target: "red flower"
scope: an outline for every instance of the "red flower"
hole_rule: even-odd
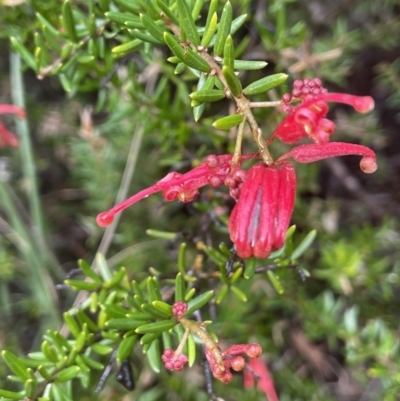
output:
[[[209,184],[215,187],[222,185],[231,174],[231,165],[232,155],[223,155],[217,156],[213,155],[209,155],[203,163],[184,174],[172,172],[150,187],[143,190],[109,210],[98,215],[96,220],[99,226],[106,226],[112,223],[115,215],[140,200],[147,197],[152,194],[162,191],[163,198],[168,201],[180,200],[182,202],[189,202],[194,200],[199,194],[198,188]],[[236,190],[240,174],[235,173],[240,169],[235,169],[231,184],[226,184]],[[240,161],[248,160],[257,156],[255,155],[247,155],[241,157]]]
[[[366,113],[370,111],[374,108],[374,100],[369,96],[362,97],[339,93],[320,93],[316,94],[302,94],[297,96],[303,98],[303,102],[296,108],[285,104],[283,109],[288,111],[289,115],[281,122],[272,135],[269,141],[273,140],[276,136],[283,142],[289,144],[295,143],[306,137],[310,138],[314,142],[320,144],[329,142],[330,136],[335,131],[335,124],[330,120],[325,117],[329,110],[327,102],[343,103],[353,106],[355,110],[361,113]],[[283,97],[283,102],[287,103],[291,101],[290,94],[288,98]]]
[[[15,147],[19,146],[19,141],[17,137],[6,128],[0,120],[0,147],[8,146]],[[0,106],[0,114],[14,114],[20,118],[25,118],[26,115],[24,110],[20,106],[12,105],[5,104]]]
[[[242,258],[248,258],[254,256],[260,258],[265,258],[274,250],[281,248],[284,244],[285,236],[293,210],[296,190],[296,179],[294,169],[289,163],[285,163],[280,168],[275,166],[267,166],[263,163],[258,163],[249,170],[241,190],[240,197],[231,214],[228,225],[231,239],[236,246],[237,254]]]
[[[295,81],[292,94],[283,95],[284,110],[289,114],[276,129],[268,141],[269,144],[277,137],[288,145],[307,137],[316,143],[297,146],[268,166],[262,162],[255,165],[246,173],[240,166],[243,161],[258,157],[258,155],[241,156],[237,164],[232,165],[232,155],[208,156],[206,161],[185,174],[172,172],[152,186],[140,192],[106,212],[100,213],[97,217],[97,223],[101,226],[106,226],[112,222],[115,215],[136,202],[160,190],[167,201],[179,200],[183,202],[193,201],[198,195],[200,187],[209,184],[216,187],[224,184],[230,188],[230,194],[237,202],[230,217],[228,226],[231,238],[236,248],[238,256],[245,258],[253,257],[266,258],[273,251],[283,246],[293,210],[296,190],[296,179],[293,166],[288,162],[289,157],[300,163],[309,163],[336,156],[355,155],[363,156],[360,163],[361,169],[366,173],[372,173],[377,169],[375,153],[370,149],[361,145],[338,142],[329,142],[330,136],[334,131],[336,125],[325,117],[329,110],[327,102],[337,102],[351,105],[359,112],[368,112],[374,107],[374,101],[370,96],[362,97],[338,93],[328,93],[319,79]],[[293,97],[302,103],[296,107],[290,106]]]
[[[274,387],[274,383],[268,371],[267,367],[261,360],[257,359],[251,359],[248,363],[248,369],[244,369],[244,387],[248,389],[254,387],[254,379],[256,378],[257,382],[257,386],[259,390],[265,393],[269,401],[279,401],[279,400]]]
[[[235,371],[242,371],[245,367],[246,362],[242,354],[246,355],[250,358],[256,358],[261,355],[262,349],[260,345],[256,343],[251,344],[235,344],[227,348],[226,350],[221,353],[223,366],[220,366],[216,360],[213,353],[206,347],[205,354],[206,358],[209,364],[214,377],[225,383],[232,381],[232,374],[231,369]]]

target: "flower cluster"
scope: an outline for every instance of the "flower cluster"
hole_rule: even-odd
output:
[[[182,301],[178,301],[173,304],[172,313],[179,318],[182,318],[188,308],[188,304],[185,302]]]
[[[221,353],[222,357],[222,364],[215,359],[213,352],[206,348],[205,355],[214,377],[225,383],[232,381],[232,374],[231,369],[235,371],[242,371],[245,367],[246,363],[243,355],[246,355],[250,358],[256,358],[260,356],[262,352],[262,348],[259,344],[253,343],[255,344],[234,344]]]
[[[166,349],[165,349],[163,354],[161,358],[164,363],[165,369],[173,371],[171,370],[179,371],[183,370],[184,365],[188,362],[188,359],[186,355],[182,354],[182,353],[177,356],[175,352],[172,349],[168,348]]]
[[[289,163],[289,159],[302,163],[309,163],[336,156],[357,155],[362,156],[360,167],[364,173],[372,173],[377,169],[375,153],[367,147],[361,145],[341,142],[329,142],[336,125],[326,117],[329,110],[328,102],[344,103],[352,106],[357,112],[366,113],[374,108],[374,100],[368,96],[363,97],[337,93],[329,93],[322,85],[320,79],[295,80],[293,92],[283,96],[282,103],[284,110],[288,115],[278,126],[267,141],[267,146],[277,138],[287,144],[293,144],[307,138],[315,143],[298,145],[268,165],[264,162],[257,163],[246,172],[240,165],[246,160],[260,158],[260,154],[243,155],[233,160],[232,155],[209,155],[205,161],[185,174],[174,172],[170,173],[161,180],[111,209],[98,215],[97,221],[100,226],[106,226],[113,221],[115,214],[145,197],[160,191],[167,201],[179,200],[185,203],[194,200],[199,194],[199,188],[207,184],[217,187],[224,184],[230,189],[230,194],[237,202],[231,214],[228,225],[230,237],[236,248],[237,255],[242,258],[256,257],[265,259],[273,251],[283,246],[294,205],[296,188],[296,178],[293,166]],[[299,103],[292,107],[292,102]]]
[[[6,128],[0,120],[0,147],[10,146],[11,147],[16,147],[19,145],[19,141],[17,137]],[[26,116],[25,110],[20,107],[15,105],[4,104],[0,106],[0,114],[14,114],[20,118],[25,118]]]

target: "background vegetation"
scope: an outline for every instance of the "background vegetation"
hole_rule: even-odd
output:
[[[288,257],[277,264],[272,279],[265,271],[248,280],[242,277],[235,283],[236,289],[218,297],[224,287],[223,264],[214,253],[222,242],[230,246],[225,225],[233,204],[223,189],[204,188],[196,203],[164,203],[156,194],[126,211],[118,223],[105,230],[96,225],[95,216],[126,196],[154,183],[172,170],[187,171],[210,154],[233,153],[235,132],[217,130],[211,126],[217,118],[236,112],[229,99],[207,105],[201,119],[195,122],[189,96],[199,80],[191,70],[166,61],[172,54],[167,46],[134,36],[135,19],[131,17],[131,30],[106,11],[136,15],[138,10],[153,19],[151,1],[41,1],[0,1],[0,102],[24,105],[29,119],[16,121],[6,116],[0,118],[21,138],[19,149],[0,149],[0,348],[20,356],[43,349],[42,340],[47,330],[59,330],[63,324],[63,313],[71,308],[77,293],[62,285],[65,276],[77,267],[78,258],[92,264],[98,251],[104,255],[108,265],[101,279],[125,266],[129,279],[146,284],[149,276],[156,277],[165,292],[170,289],[177,272],[203,272],[207,278],[194,283],[199,294],[214,288],[216,297],[202,308],[203,318],[213,320],[211,328],[223,344],[260,342],[281,401],[314,400],[399,400],[400,386],[399,366],[400,240],[398,225],[400,194],[399,174],[400,34],[400,10],[397,0],[306,1],[298,0],[248,1],[232,0],[233,18],[248,15],[233,37],[237,57],[244,60],[260,60],[269,63],[265,68],[240,74],[243,87],[269,74],[286,72],[289,81],[255,100],[278,100],[296,78],[319,77],[331,91],[373,96],[376,102],[375,112],[359,116],[347,108],[336,106],[330,113],[338,126],[334,139],[364,144],[377,151],[379,170],[373,175],[364,176],[353,158],[334,159],[316,164],[295,166],[299,182],[293,222],[297,228],[291,239],[293,251],[311,230],[318,230],[316,240],[294,264],[310,274],[304,283]],[[100,395],[93,395],[102,371],[96,370],[76,384],[60,385],[62,391],[53,399],[71,399],[208,400],[199,350],[195,366],[180,373],[155,373],[151,361],[143,357],[141,347],[135,347],[130,357],[137,388],[130,393],[117,383],[113,372]],[[214,394],[226,400],[265,400],[265,394],[244,389],[239,373],[230,384],[215,383]],[[283,117],[277,108],[255,109],[256,119],[267,137]],[[21,384],[5,379],[10,372],[7,364],[0,363],[0,387],[20,392]],[[196,25],[204,26],[210,2],[205,2]],[[256,150],[248,134],[243,147],[248,154]],[[184,261],[177,265],[183,242],[187,244]],[[106,366],[110,353],[96,358]],[[226,2],[218,2],[219,16]],[[286,148],[274,147],[277,155]]]

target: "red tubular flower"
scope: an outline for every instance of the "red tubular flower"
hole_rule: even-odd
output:
[[[265,258],[274,250],[281,248],[284,244],[285,236],[293,210],[296,190],[296,179],[294,169],[289,163],[284,163],[282,167],[268,166],[263,163],[258,163],[249,170],[242,187],[239,199],[231,214],[228,227],[231,239],[235,245],[238,256],[242,258],[248,258],[254,256],[260,258]]]
[[[19,141],[17,137],[12,133],[0,122],[0,147],[7,146],[16,147],[19,145]],[[2,104],[4,105],[0,105],[0,114],[15,114],[18,118],[26,118],[25,110],[18,106],[14,105]]]
[[[277,163],[285,162],[288,158],[291,158],[297,162],[302,163],[309,163],[336,156],[357,155],[363,156],[360,162],[360,167],[363,172],[369,174],[375,172],[377,168],[376,159],[376,154],[369,148],[362,145],[353,144],[338,142],[332,142],[325,144],[311,144],[301,145],[292,149],[292,150],[279,158],[276,162]]]
[[[251,359],[248,363],[248,368],[244,372],[244,386],[246,389],[254,387],[254,379],[256,376],[257,382],[257,386],[259,390],[265,393],[269,401],[279,401],[277,394],[275,390],[274,383],[271,377],[265,364],[261,360],[257,359]]]
[[[308,137],[317,144],[321,144],[329,142],[330,135],[335,131],[335,124],[330,120],[325,118],[329,110],[327,102],[343,103],[353,106],[356,111],[362,113],[366,113],[370,111],[374,108],[374,100],[369,96],[363,97],[339,93],[320,93],[316,95],[304,95],[304,101],[296,108],[291,108],[290,113],[280,124],[270,138],[278,137],[283,143],[292,144],[297,142],[305,137]]]
[[[184,174],[172,172],[150,187],[139,192],[128,199],[120,203],[108,211],[99,214],[96,220],[98,225],[103,227],[112,223],[115,215],[142,199],[161,191],[164,198],[168,201],[180,200],[182,202],[189,202],[194,200],[199,194],[198,188],[209,184],[215,187],[222,185],[231,172],[231,165],[232,155],[223,155],[217,156],[213,155],[209,155],[203,163]],[[247,155],[241,157],[240,162],[256,157],[256,155]],[[234,178],[232,184],[232,188],[235,188],[239,178]]]

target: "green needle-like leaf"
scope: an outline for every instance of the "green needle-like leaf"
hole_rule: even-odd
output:
[[[162,0],[156,0],[156,3],[158,6],[165,14],[171,21],[177,25],[179,25],[179,20],[177,16],[173,13],[166,3]]]
[[[191,99],[195,100],[201,103],[206,102],[215,102],[225,98],[225,92],[222,90],[199,90],[201,91],[197,91],[190,94]]]
[[[189,9],[188,4],[186,0],[177,0],[178,14],[179,12],[181,30],[182,28],[185,32],[187,39],[195,46],[200,46],[200,41],[196,26],[191,14],[191,10]]]
[[[272,285],[278,294],[282,294],[284,291],[284,290],[280,281],[278,277],[270,270],[268,270],[267,273],[267,275]]]
[[[36,69],[36,62],[34,57],[29,51],[19,40],[14,37],[11,37],[10,40],[12,45],[16,51],[20,54],[23,59],[32,69]]]
[[[291,259],[294,260],[298,259],[312,244],[315,239],[317,232],[316,230],[311,230],[301,242],[293,251],[291,255]]]
[[[212,298],[214,294],[213,289],[202,294],[188,302],[188,308],[185,314],[185,316],[187,316],[199,309],[209,302]]]
[[[224,54],[223,65],[231,68],[232,70],[234,67],[234,60],[235,58],[234,53],[234,49],[232,37],[229,35],[226,40],[224,48]]]
[[[185,288],[185,281],[184,281],[182,273],[178,273],[175,280],[175,302],[179,301],[183,301],[184,299],[186,289]]]
[[[243,115],[241,114],[235,114],[228,116],[224,117],[217,120],[212,124],[215,128],[223,130],[228,130],[240,124],[243,120]]]
[[[227,38],[230,33],[232,21],[232,7],[229,1],[225,5],[223,9],[220,22],[217,33],[216,41],[214,47],[214,54],[218,56],[222,56],[223,50],[224,50],[225,42]]]
[[[2,399],[20,400],[25,398],[25,392],[16,392],[0,389],[0,397],[2,397]]]
[[[282,73],[278,73],[261,79],[254,82],[246,87],[242,92],[246,95],[253,95],[261,93],[266,92],[280,85],[286,81],[289,75]]]
[[[140,326],[143,325],[143,321],[134,319],[135,318],[118,318],[114,319],[110,319],[110,320],[106,322],[106,326],[111,329],[124,330],[128,330],[135,329]]]
[[[222,70],[222,72],[226,80],[228,86],[233,96],[237,97],[238,96],[242,93],[242,86],[239,79],[238,78],[235,74],[234,70],[230,67],[224,66]]]
[[[172,329],[177,323],[175,321],[171,320],[163,320],[156,322],[147,324],[140,326],[136,329],[136,332],[140,334],[153,333],[157,333],[157,332],[161,333],[163,331]]]
[[[65,32],[67,33],[70,39],[74,42],[78,42],[78,37],[76,32],[75,23],[72,11],[71,5],[69,1],[70,0],[66,0],[63,5],[62,10],[62,21]]]
[[[3,352],[2,350],[2,356],[4,360],[13,373],[23,380],[24,381],[29,379],[30,378],[28,372],[27,373],[27,368],[23,361],[22,362],[19,358],[9,351],[8,350],[4,350]]]
[[[238,60],[234,60],[234,70],[258,70],[263,68],[269,63],[262,61],[256,61]]]
[[[235,286],[231,286],[230,288],[233,293],[237,296],[237,298],[243,302],[247,302],[247,297],[245,293],[237,287]]]
[[[77,376],[80,372],[80,370],[79,366],[75,365],[64,369],[57,373],[55,380],[57,382],[65,382],[70,380]]]
[[[212,16],[212,17],[209,24],[206,28],[201,41],[201,45],[205,47],[206,47],[210,44],[213,37],[217,29],[218,25],[218,17],[216,11]]]
[[[118,361],[121,361],[128,358],[132,352],[134,346],[137,340],[137,336],[133,335],[134,336],[127,337],[123,339],[122,340],[118,348],[116,357]]]
[[[140,19],[149,34],[151,35],[161,43],[165,42],[163,34],[164,32],[162,28],[158,25],[150,18],[146,15],[142,14],[140,14]]]
[[[155,339],[151,344],[147,352],[147,358],[149,362],[150,366],[155,373],[159,373],[161,368],[161,359],[160,344],[159,339]]]

